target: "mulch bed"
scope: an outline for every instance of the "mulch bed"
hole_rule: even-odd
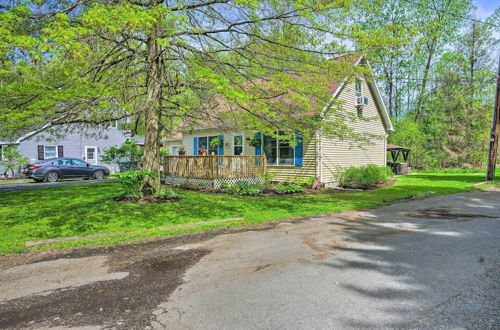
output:
[[[150,204],[167,203],[180,201],[182,199],[179,197],[175,197],[168,199],[161,199],[151,196],[149,196],[141,198],[131,198],[124,196],[120,196],[113,198],[114,201],[131,203],[138,204]]]
[[[344,189],[346,190],[332,188],[314,189],[308,189],[304,192],[300,192],[288,194],[279,194],[275,191],[272,191],[256,195],[244,195],[244,197],[278,197],[294,195],[301,195],[324,194],[351,193],[364,191],[368,191],[382,188],[387,187],[394,185],[397,180],[396,179],[392,179],[385,183],[380,184],[364,189]],[[224,194],[228,194],[226,189],[207,189],[191,187],[174,187],[179,189],[209,193]]]

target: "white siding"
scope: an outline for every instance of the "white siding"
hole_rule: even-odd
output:
[[[380,115],[374,102],[373,93],[370,89],[367,83],[363,80],[363,97],[368,97],[368,105],[363,106],[363,117],[368,118],[375,118],[369,121],[363,120],[358,120],[348,123],[357,133],[367,133],[376,135],[376,138],[371,138],[371,144],[359,146],[356,145],[356,141],[342,141],[325,137],[322,137],[321,147],[322,151],[322,166],[321,171],[322,177],[322,181],[326,183],[334,183],[334,172],[341,168],[352,166],[361,166],[371,164],[382,166],[386,165],[386,132]],[[338,98],[345,101],[343,110],[355,114],[357,114],[355,88],[355,83],[349,83],[344,86],[343,90],[339,93]]]

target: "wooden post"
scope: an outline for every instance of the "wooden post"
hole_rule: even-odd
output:
[[[164,156],[164,172],[165,176],[168,176],[170,173],[169,160],[171,160],[167,157],[169,156]]]
[[[214,156],[209,156],[211,157],[210,161],[212,170],[211,175],[212,173],[212,179],[215,180],[216,178],[215,171],[216,173],[216,157]]]
[[[497,77],[497,85],[496,92],[495,105],[492,122],[490,142],[490,146],[488,158],[488,164],[486,180],[489,181],[494,181],[495,177],[495,173],[497,157],[498,147],[499,134],[500,122],[500,55],[499,58],[499,63]]]

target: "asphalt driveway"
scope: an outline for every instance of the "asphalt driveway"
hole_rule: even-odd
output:
[[[66,180],[58,182],[53,183],[37,182],[33,182],[11,183],[13,184],[8,183],[4,183],[0,184],[0,192],[5,191],[13,191],[33,189],[42,188],[48,188],[61,186],[76,185],[107,182],[113,182],[117,179],[104,179],[102,180]]]
[[[103,250],[80,250],[67,254],[26,255],[0,259],[0,328],[38,328],[49,327],[163,329],[332,329],[393,328],[418,329],[441,328],[499,329],[500,323],[500,192],[478,192],[444,196],[398,204],[360,212],[346,212],[281,223],[249,231],[244,231],[209,237],[170,240]]]

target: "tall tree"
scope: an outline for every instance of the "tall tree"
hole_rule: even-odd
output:
[[[428,90],[427,89],[431,75],[432,66],[433,62],[446,45],[456,37],[459,29],[463,27],[472,8],[472,4],[470,0],[427,0],[417,2],[418,12],[417,25],[419,28],[420,34],[417,42],[422,46],[417,48],[419,48],[420,58],[422,60],[423,68],[418,89],[417,101],[415,111],[415,117],[418,118],[421,114]]]
[[[291,115],[299,109],[304,112],[328,101],[328,82],[342,78],[355,70],[351,61],[332,62],[324,59],[347,52],[341,41],[348,39],[360,47],[382,46],[385,41],[384,34],[361,32],[354,28],[359,12],[371,12],[372,5],[370,1],[272,0],[135,0],[131,1],[101,0],[22,0],[0,9],[1,35],[9,37],[13,42],[0,45],[2,50],[0,121],[10,120],[3,125],[4,130],[12,131],[50,123],[54,125],[72,123],[105,124],[109,121],[125,117],[133,117],[137,126],[143,125],[145,134],[144,168],[159,173],[160,161],[160,136],[162,131],[168,131],[181,121],[238,119],[244,127],[272,132],[279,128],[291,131],[297,127],[297,121],[306,128],[316,127],[320,121],[310,118]],[[334,135],[346,135],[349,130],[339,120],[324,130]],[[159,185],[159,175],[151,184],[156,190]],[[220,115],[221,105],[228,109],[224,117]],[[19,29],[20,25],[34,28]]]
[[[484,165],[487,155],[489,128],[493,106],[495,84],[492,60],[496,52],[495,46],[498,41],[494,36],[494,25],[482,23],[472,19],[454,43],[447,43],[448,50],[441,54],[434,64],[432,72],[432,78],[429,82],[432,90],[427,93],[425,101],[422,105],[422,113],[418,120],[414,119],[413,115],[406,116],[396,127],[397,131],[391,138],[392,142],[411,146],[415,153],[414,165],[424,167],[480,167]],[[411,129],[411,133],[406,132]]]
[[[386,97],[386,105],[390,116],[396,118],[404,114],[403,107],[404,102],[403,97],[404,88],[401,83],[401,78],[405,76],[411,57],[412,49],[417,32],[414,18],[417,13],[415,6],[405,1],[392,0],[380,1],[376,11],[375,9],[364,25],[367,29],[384,28],[393,39],[394,43],[388,47],[374,49],[369,52],[371,60],[374,64],[374,70],[377,76],[381,80],[382,86],[382,91]]]

